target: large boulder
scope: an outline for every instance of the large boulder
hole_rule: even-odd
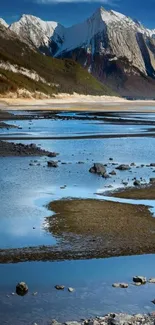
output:
[[[106,174],[106,169],[104,165],[100,163],[94,163],[94,166],[90,168],[89,172],[94,173],[99,175],[103,175],[102,176]]]
[[[16,289],[16,293],[21,296],[22,296],[26,295],[28,291],[28,287],[26,283],[25,282],[21,282],[17,284]]]

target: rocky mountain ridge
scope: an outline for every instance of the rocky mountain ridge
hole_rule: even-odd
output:
[[[80,63],[84,68],[101,82],[105,83],[124,96],[133,97],[155,97],[155,30],[151,30],[144,27],[141,23],[113,10],[108,11],[101,7],[89,18],[82,23],[66,28],[58,23],[53,21],[49,22],[45,22],[38,18],[31,15],[23,15],[19,21],[11,24],[8,28],[22,37],[24,41],[30,44],[43,53],[54,57],[63,58],[70,58]]]

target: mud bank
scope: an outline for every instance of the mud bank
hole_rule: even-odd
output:
[[[136,187],[132,187],[120,190],[117,191],[112,194],[108,193],[108,195],[109,195],[120,198],[131,199],[149,200],[154,200],[155,198],[155,183],[153,183],[145,186],[141,186],[137,188]]]
[[[0,141],[0,157],[15,156],[47,156],[51,154],[50,152],[42,149],[38,147],[34,144],[26,145],[19,143],[18,144],[11,142]],[[53,153],[53,154],[57,155],[54,153]]]
[[[136,255],[151,253],[155,253],[155,239],[154,235],[155,229],[155,220],[147,207],[142,205],[135,205],[106,201],[102,201],[90,199],[84,200],[73,199],[75,200],[63,200],[52,202],[48,207],[56,213],[52,216],[46,218],[44,225],[45,230],[57,239],[56,245],[50,246],[29,247],[14,249],[0,249],[0,263],[6,263],[28,261],[64,260],[77,259],[85,259],[106,257],[117,256]]]

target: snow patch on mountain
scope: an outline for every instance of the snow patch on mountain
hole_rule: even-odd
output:
[[[9,25],[8,25],[4,19],[0,18],[0,24],[1,24],[7,28],[8,28]]]

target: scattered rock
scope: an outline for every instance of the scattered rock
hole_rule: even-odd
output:
[[[81,323],[77,322],[66,322],[65,325],[81,325]]]
[[[124,181],[122,181],[122,184],[126,186],[128,185],[128,182]]]
[[[131,169],[130,168],[130,166],[126,164],[122,164],[117,167],[115,168],[122,171],[123,171]]]
[[[52,152],[51,151],[48,155],[49,158],[53,158],[57,156],[58,154],[59,153]]]
[[[97,317],[93,319],[81,319],[81,321],[79,322],[74,322],[76,321],[63,323],[58,323],[57,321],[53,320],[51,324],[54,325],[141,325],[154,325],[155,323],[155,312],[148,314],[138,314],[134,315],[124,314],[118,314],[112,313],[108,314],[103,317]],[[155,303],[155,300],[152,302]]]
[[[74,292],[76,290],[74,288],[70,287],[68,289],[69,292]]]
[[[146,277],[142,276],[134,276],[133,278],[133,282],[137,283],[137,282],[142,284],[146,284],[147,280]]]
[[[135,186],[140,186],[141,184],[142,183],[138,180],[135,180],[133,184]]]
[[[115,174],[116,176],[116,171],[114,170],[109,173],[109,174],[114,176]]]
[[[130,166],[134,166],[133,167],[137,165],[133,162],[133,163],[130,164]]]
[[[110,178],[110,174],[109,176],[106,172],[104,175],[101,176],[106,179]]]
[[[141,286],[143,284],[140,282],[135,282],[134,285],[137,286]]]
[[[55,289],[60,290],[64,290],[65,286],[61,285],[57,285],[56,284]]]
[[[155,285],[155,278],[150,278],[148,282],[150,283],[154,283]]]
[[[84,162],[80,161],[79,160],[78,164],[84,164]]]
[[[56,167],[58,167],[58,163],[55,161],[48,161],[47,163],[48,167],[58,168]]]
[[[150,163],[150,167],[155,167],[155,163]]]
[[[116,288],[128,288],[128,284],[126,283],[114,283],[112,286]]]
[[[102,175],[102,177],[105,173],[106,175],[106,169],[104,165],[100,163],[94,163],[94,166],[90,168],[89,172],[99,174],[97,175]]]
[[[16,293],[21,296],[22,296],[26,295],[28,291],[28,287],[26,283],[25,282],[21,282],[17,284],[16,289]]]

